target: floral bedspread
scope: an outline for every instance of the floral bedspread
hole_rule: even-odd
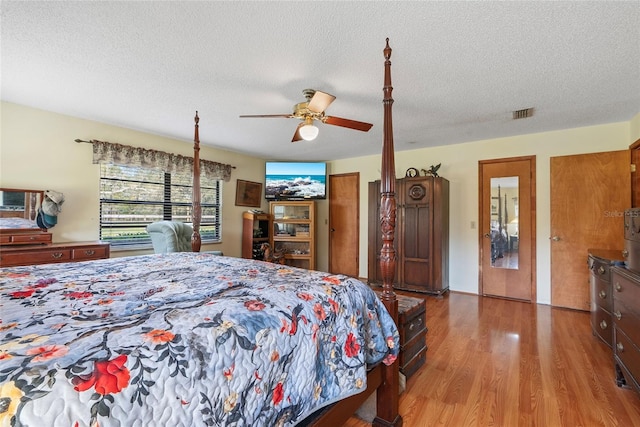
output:
[[[378,362],[393,363],[399,351],[398,332],[389,314],[369,287],[356,279],[263,262],[201,253],[173,253],[82,262],[0,269],[0,425],[27,426],[293,426],[320,407],[362,391],[366,385],[366,366]]]

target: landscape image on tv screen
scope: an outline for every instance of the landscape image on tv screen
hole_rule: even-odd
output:
[[[310,199],[322,199],[326,198],[326,164],[321,162],[317,163],[302,162],[298,163],[294,162],[266,162],[265,197],[268,199],[283,200]]]

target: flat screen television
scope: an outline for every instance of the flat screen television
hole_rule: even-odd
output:
[[[266,162],[265,167],[265,196],[267,200],[291,200],[326,199],[326,163],[322,162]]]

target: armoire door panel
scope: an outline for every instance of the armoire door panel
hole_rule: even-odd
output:
[[[425,279],[429,274],[429,265],[427,260],[411,259],[405,259],[403,264],[404,270],[404,278],[403,282],[406,287],[414,287],[418,290],[423,290],[425,285]]]
[[[425,239],[424,236],[416,232],[416,230],[429,230],[430,223],[429,219],[430,215],[426,206],[422,207],[404,206],[404,218],[403,249],[403,256],[406,258],[414,258],[429,259],[429,239]]]

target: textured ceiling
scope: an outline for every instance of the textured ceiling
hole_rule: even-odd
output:
[[[388,36],[392,47],[393,123],[396,151],[507,136],[630,120],[640,109],[640,1],[558,2],[381,2],[271,2],[159,2],[19,2],[1,1],[1,99],[7,101],[160,135],[192,141],[194,111],[199,110],[201,143],[276,160],[331,160],[379,153],[383,135],[383,47]],[[303,98],[302,89],[319,89],[337,96],[326,114],[375,124],[368,133],[320,124],[320,136],[313,142],[291,143],[297,119],[240,119],[241,114],[287,114]],[[512,121],[511,110],[535,107],[535,117]]]

